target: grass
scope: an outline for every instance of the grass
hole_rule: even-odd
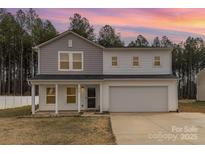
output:
[[[60,144],[81,144],[79,145],[86,144],[115,144],[115,139],[112,133],[112,131],[109,117],[98,116],[96,117],[70,117],[36,118],[18,118],[18,116],[29,115],[31,114],[31,106],[22,107],[11,109],[0,110],[0,144],[36,144],[40,145],[45,144],[51,145]]]
[[[179,101],[179,111],[182,112],[196,112],[205,113],[205,102],[203,101],[193,101],[189,102],[191,101],[187,102],[186,100],[184,101]]]
[[[111,130],[110,120],[109,117],[59,117],[57,118],[0,118],[0,144],[40,144],[47,144],[51,145],[62,144],[103,144],[115,144],[115,140]]]
[[[31,115],[31,106],[25,106],[21,107],[7,109],[1,109],[0,112],[0,117],[14,117],[18,116]]]

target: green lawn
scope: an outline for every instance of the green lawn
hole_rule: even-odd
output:
[[[198,112],[205,113],[205,102],[199,101],[192,101],[186,102],[186,100],[184,101],[179,101],[179,111],[182,112]]]
[[[41,118],[18,118],[18,116],[31,115],[30,106],[25,106],[27,107],[23,107],[12,109],[0,110],[0,144],[47,144],[51,145],[56,144],[115,144],[115,139],[112,133],[110,121],[109,117],[102,116],[92,117],[63,117]]]

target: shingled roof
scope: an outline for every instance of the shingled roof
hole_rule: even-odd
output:
[[[155,75],[56,75],[45,74],[41,75],[36,75],[34,78],[28,79],[32,81],[33,80],[98,80],[115,79],[177,79],[177,77],[173,75],[168,74],[164,74],[160,75],[159,74]]]

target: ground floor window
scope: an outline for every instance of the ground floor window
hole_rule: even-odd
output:
[[[46,103],[49,104],[55,104],[55,98],[56,100],[55,96],[56,97],[55,95],[56,91],[55,93],[55,88],[53,87],[48,87],[46,90]]]
[[[76,97],[77,99],[76,94],[76,87],[67,87],[67,103],[76,103],[77,102]]]

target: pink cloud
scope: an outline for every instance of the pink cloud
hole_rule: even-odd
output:
[[[201,35],[205,35],[205,9],[178,9],[180,8],[174,9],[77,9],[36,9],[41,18],[51,20],[57,27],[60,31],[66,30],[69,24],[69,17],[76,13],[80,13],[82,16],[87,18],[93,26],[94,25],[99,31],[99,28],[106,24],[110,24],[111,26],[118,27],[129,27],[133,28],[138,27],[153,28],[157,29],[166,30],[180,31],[192,33],[197,33]],[[121,29],[116,31],[121,32],[121,36],[125,36],[130,38],[136,36],[137,31],[126,31]],[[180,35],[175,37],[171,36],[173,39],[178,40],[177,38],[181,39]],[[149,34],[145,34],[150,38]]]

